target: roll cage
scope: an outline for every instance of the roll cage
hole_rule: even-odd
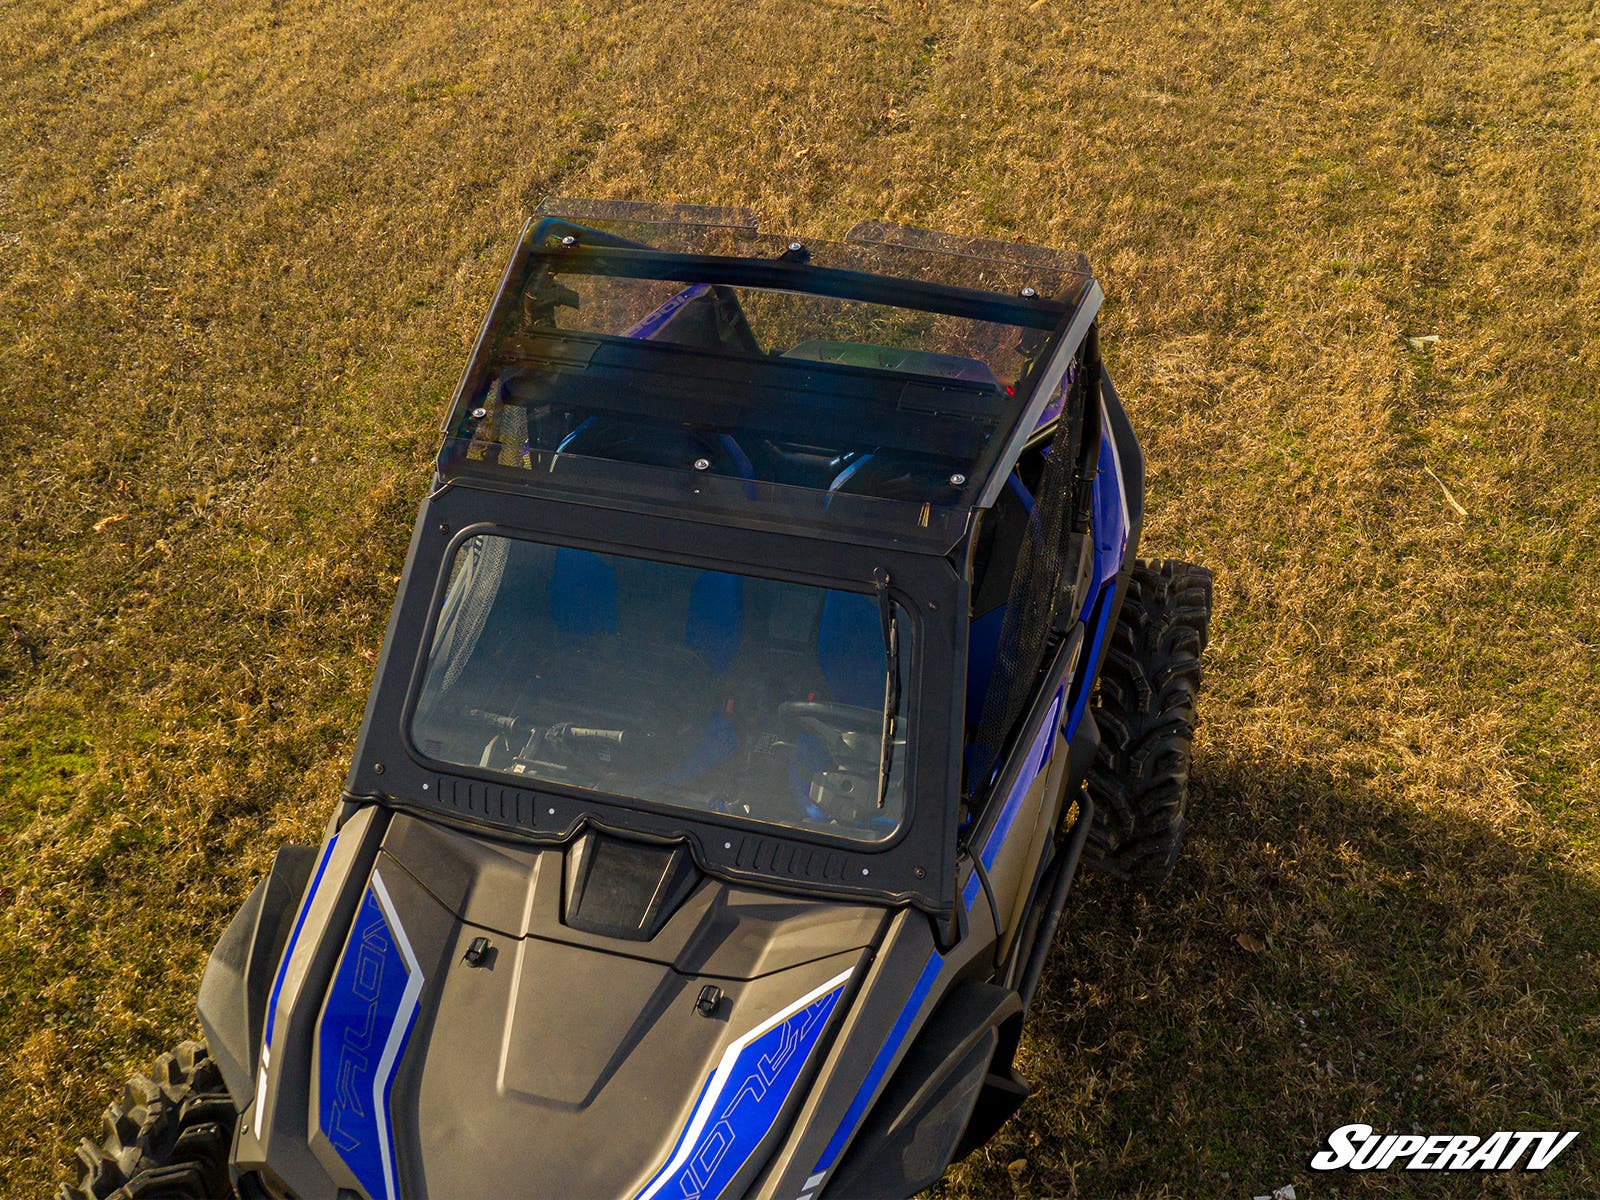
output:
[[[532,842],[564,842],[591,826],[689,846],[699,870],[718,877],[813,894],[910,903],[949,921],[956,912],[958,833],[1001,763],[985,763],[981,781],[962,758],[974,729],[968,698],[968,643],[975,616],[973,588],[1000,561],[1008,571],[1033,519],[1013,498],[1040,485],[1046,448],[1061,430],[1072,448],[1071,508],[1084,514],[1098,436],[1098,353],[1092,329],[1100,291],[1086,272],[1055,270],[1055,296],[983,290],[970,282],[1050,275],[1025,246],[996,261],[930,249],[920,235],[876,228],[844,247],[760,240],[750,225],[653,221],[651,205],[549,211],[526,226],[447,415],[435,489],[421,508],[346,790],[351,803],[377,802]],[[485,532],[871,595],[883,582],[911,623],[905,709],[915,733],[906,749],[905,819],[893,836],[872,845],[720,814],[675,811],[600,791],[545,782],[523,786],[492,770],[444,763],[418,749],[407,736],[455,551]],[[826,297],[1006,325],[1039,334],[1022,375],[1010,386],[752,354],[733,354],[600,332],[524,326],[508,349],[517,309],[553,266],[574,275]],[[789,462],[688,455],[725,437],[781,436],[814,420],[821,429],[864,430],[863,444],[887,447],[945,475],[893,480],[859,493],[788,476]],[[624,427],[598,454],[573,451],[573,433],[585,412]],[[626,442],[630,420],[659,430],[647,456]],[[842,451],[835,479],[864,456],[860,446]],[[859,269],[903,260],[904,278]],[[553,414],[567,423],[546,435],[535,428]]]

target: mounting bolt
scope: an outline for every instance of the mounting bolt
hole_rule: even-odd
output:
[[[380,775],[384,773],[385,769],[385,765],[381,762],[377,762],[373,764],[373,768],[374,773]]]
[[[919,866],[914,869],[913,876],[919,880],[925,878],[926,874],[925,868]]]
[[[487,414],[487,409],[481,406],[473,408],[471,415],[473,419],[483,419]]]
[[[699,471],[704,471],[708,470],[711,464],[708,458],[701,457],[693,461],[693,468]]]
[[[570,247],[577,244],[577,237],[570,235],[568,235],[561,238],[561,245],[565,247]]]
[[[788,242],[787,250],[791,252],[799,252],[804,248],[802,243],[797,241]]]
[[[1021,296],[1026,299],[1032,299],[1036,298],[1038,294],[1032,286],[1021,288]]]
[[[436,526],[438,534],[448,534],[449,530],[448,525],[442,522]]]
[[[964,485],[967,481],[966,475],[961,473],[954,473],[949,478],[949,483],[953,486],[959,487]]]

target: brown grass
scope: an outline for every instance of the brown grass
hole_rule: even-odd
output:
[[[952,1174],[943,1196],[1251,1196],[1293,1180],[1302,1195],[1600,1195],[1600,601],[1600,11],[1580,3],[1042,0],[687,4],[0,0],[0,515],[0,1081],[9,1115],[0,1143],[0,1196],[44,1193],[120,1079],[193,1027],[192,998],[208,948],[283,839],[315,840],[340,783],[426,468],[434,424],[522,219],[547,192],[746,204],[791,230],[826,236],[865,216],[1061,244],[1089,251],[1107,288],[1107,350],[1151,461],[1146,549],[1215,567],[1218,590],[1192,848],[1171,885],[1147,899],[1094,879],[1081,890],[1022,1056],[1039,1094],[996,1143]],[[1331,1127],[1357,1119],[1397,1131],[1584,1130],[1548,1176],[1466,1181],[1312,1177],[1304,1163]]]

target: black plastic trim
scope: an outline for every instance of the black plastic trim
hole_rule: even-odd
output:
[[[823,894],[908,903],[944,915],[955,908],[954,837],[963,693],[949,682],[965,678],[965,642],[957,620],[926,616],[964,612],[966,586],[945,558],[731,528],[712,531],[685,521],[630,514],[459,485],[431,496],[422,507],[346,789],[350,799],[383,801],[487,824],[505,835],[548,844],[568,841],[588,823],[626,830],[646,837],[687,840],[702,871],[726,880],[771,883]],[[410,743],[407,731],[454,550],[466,537],[493,533],[870,593],[875,569],[889,571],[892,593],[910,622],[910,679],[903,705],[914,730],[907,758],[907,810],[899,832],[881,843],[857,843],[824,834],[642,803],[636,800],[547,784],[525,787],[506,775],[428,760]]]
[[[705,283],[819,295],[994,322],[1047,331],[1055,329],[1077,306],[1044,297],[1026,298],[840,268],[818,267],[794,258],[750,258],[580,244],[569,248],[538,245],[541,230],[534,230],[531,258],[560,273],[614,276],[689,284]],[[591,238],[595,231],[584,229],[579,238]]]
[[[970,980],[957,985],[932,1013],[877,1100],[825,1190],[827,1198],[908,1197],[938,1181],[961,1144],[994,1062],[1001,1056],[1009,1064],[1021,1007],[1017,993],[993,984]]]
[[[197,1012],[210,1049],[236,1106],[241,1110],[251,1101],[270,989],[298,907],[312,873],[317,851],[310,847],[286,845],[277,850],[269,875],[253,889],[213,949],[203,976],[197,1000]]]

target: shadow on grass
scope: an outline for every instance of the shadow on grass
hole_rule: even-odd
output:
[[[1600,969],[1600,890],[1561,865],[1557,845],[1470,815],[1419,809],[1384,796],[1382,781],[1336,778],[1307,766],[1211,757],[1198,762],[1190,842],[1171,882],[1147,896],[1093,874],[1082,882],[1061,933],[1031,1019],[1020,1066],[1037,1091],[997,1140],[953,1172],[938,1196],[1258,1196],[1292,1181],[1299,1197],[1391,1195],[1600,1196]],[[1500,1129],[1581,1130],[1580,1138],[1542,1175],[1313,1174],[1307,1163],[1331,1130],[1355,1120],[1387,1132],[1486,1134]]]

